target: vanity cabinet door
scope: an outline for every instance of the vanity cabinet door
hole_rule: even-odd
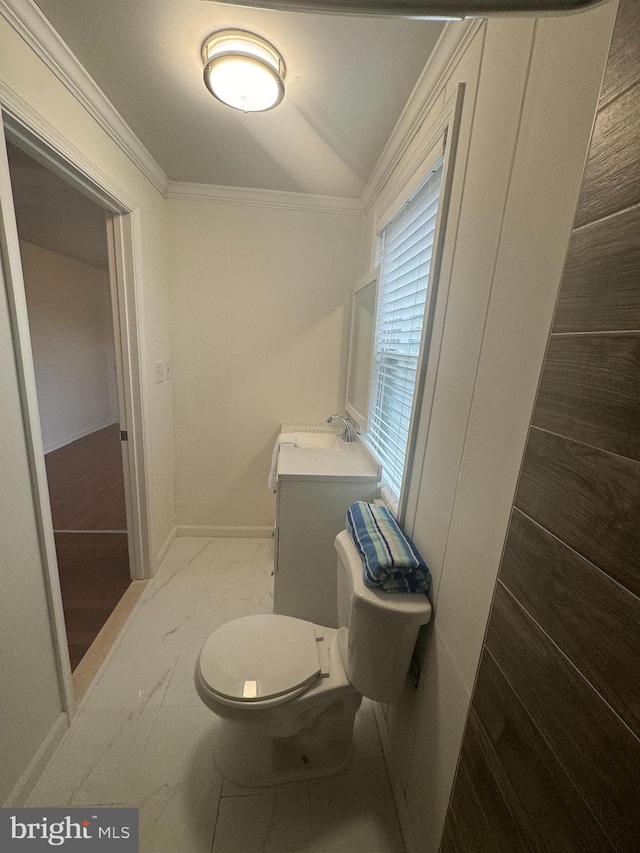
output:
[[[297,480],[279,480],[278,487],[278,518],[274,604],[274,613],[292,616],[330,627],[337,627],[336,578],[337,556],[334,546],[335,536],[345,528],[345,517],[348,506],[356,500],[371,500],[376,496],[377,485],[370,482],[317,481]]]

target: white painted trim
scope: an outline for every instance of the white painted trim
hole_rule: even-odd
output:
[[[437,117],[427,139],[402,170],[397,170],[401,173],[385,186],[385,192],[379,195],[373,208],[375,215],[374,223],[375,239],[379,240],[383,231],[398,214],[421,184],[444,156],[444,137],[450,123],[451,110],[448,104]]]
[[[0,0],[0,12],[36,54],[50,69],[164,197],[183,200],[224,203],[242,203],[283,209],[306,210],[344,215],[362,215],[371,205],[417,132],[437,96],[452,64],[482,23],[481,19],[470,19],[446,25],[366,185],[361,198],[334,197],[281,191],[172,181],[134,133],[115,107],[82,65],[33,0]],[[9,112],[31,127],[43,128],[46,123],[8,87],[0,81],[0,97]],[[67,141],[64,148],[50,136],[58,134],[50,125],[44,137],[52,147],[66,151],[67,159],[77,164],[78,158],[69,153]],[[94,173],[92,179],[101,186],[108,186],[108,181]]]
[[[426,382],[429,362],[432,358],[431,347],[434,342],[434,356],[439,348],[437,342],[444,336],[446,315],[436,322],[436,308],[438,299],[447,301],[448,297],[450,278],[445,274],[441,292],[440,275],[442,268],[447,227],[451,200],[453,176],[456,161],[465,89],[465,83],[459,83],[456,92],[445,106],[442,115],[437,118],[437,134],[448,133],[444,162],[439,207],[437,215],[427,296],[414,395],[406,455],[405,474],[398,506],[398,517],[403,526],[407,518],[407,509],[412,489],[412,479],[420,469],[426,447],[427,435],[423,433],[419,444],[420,421],[426,404],[430,411],[433,402],[434,388]],[[413,177],[419,169],[417,162],[410,173]],[[421,169],[426,172],[424,160]],[[423,149],[429,150],[429,144]]]
[[[52,638],[54,643],[62,706],[71,720],[74,714],[75,707],[68,647],[61,594],[42,437],[24,283],[1,109],[0,112],[0,246],[2,254],[0,277],[4,277],[13,330],[14,350],[20,386],[26,445],[31,476],[35,516],[51,622]]]
[[[378,265],[355,284],[352,295],[347,373],[345,399],[345,409],[361,432],[366,432],[368,425],[368,417],[375,352],[376,322],[379,294],[380,265]],[[363,407],[364,412],[359,412],[349,400],[351,390],[354,353],[354,341],[356,321],[356,301],[357,295],[370,285],[374,285],[374,297],[373,322],[366,375],[366,401]]]
[[[451,67],[464,52],[468,44],[483,23],[482,19],[467,19],[461,22],[447,23],[394,128],[390,137],[363,191],[362,198],[362,205],[365,210],[369,210],[388,180],[393,175],[398,163],[423,123],[449,76]]]
[[[154,573],[156,573],[161,569],[162,565],[175,541],[177,537],[177,529],[174,525],[157,554],[154,569]]]
[[[5,123],[9,139],[62,177],[73,182],[75,186],[112,212],[121,213],[132,211],[136,206],[133,200],[42,116],[4,82],[0,79],[0,101],[6,113]],[[167,180],[161,191],[165,198],[213,203],[241,203],[273,208],[330,213],[341,215],[363,215],[364,209],[359,199],[326,196],[280,191],[171,181]],[[64,156],[50,160],[34,151],[34,139]],[[105,190],[102,198],[96,199],[95,186]],[[0,0],[0,11],[4,1]]]
[[[373,702],[374,713],[393,797],[404,842],[407,853],[418,853],[410,831],[410,824],[407,803],[395,762],[391,743],[383,710],[379,703]]]
[[[344,215],[363,215],[364,211],[361,201],[355,198],[337,197],[271,190],[169,181],[166,198],[214,203],[241,203],[274,208],[304,210]]]
[[[274,530],[273,527],[243,526],[232,526],[228,527],[220,526],[178,525],[176,528],[176,533],[178,537],[245,538],[272,538]]]
[[[148,482],[142,366],[141,361],[137,282],[142,281],[139,210],[127,215],[107,215],[107,237],[118,389],[120,427],[129,433],[128,441],[121,442],[124,475],[130,569],[132,580],[149,578],[152,573],[150,523],[148,500],[149,486]]]
[[[94,184],[95,167],[83,156],[66,161],[66,152],[69,146],[60,134],[55,137],[64,144],[58,149],[27,123],[22,124],[15,112],[7,118],[3,107],[0,111],[0,241],[3,251],[3,267],[14,332],[14,347],[20,382],[25,429],[25,438],[32,478],[35,509],[59,680],[62,705],[71,721],[76,711],[49,498],[23,276],[5,143],[4,124],[7,120],[11,139],[17,137],[25,150],[56,171],[98,204],[117,214],[111,217],[116,224],[115,259],[118,263],[117,281],[119,312],[114,318],[115,332],[123,330],[125,338],[122,348],[128,373],[124,378],[127,424],[134,441],[128,443],[122,457],[133,457],[132,465],[124,469],[127,498],[127,516],[130,562],[134,578],[148,577],[150,573],[150,541],[140,363],[136,306],[136,284],[141,280],[139,212],[127,214],[124,204],[113,191],[115,186],[107,180],[106,185]],[[26,114],[38,117],[32,110]]]
[[[4,804],[4,808],[19,808],[25,806],[29,797],[69,728],[69,720],[66,713],[61,713],[47,735],[21,777],[16,784]]]
[[[115,183],[17,93],[12,90],[4,81],[0,80],[0,102],[4,116],[5,136],[12,142],[48,168],[69,182],[99,205],[112,212],[121,213],[135,209],[136,203]]]
[[[151,576],[151,555],[142,394],[142,380],[137,305],[142,276],[139,211],[135,203],[84,155],[76,149],[22,100],[16,96],[12,98],[9,113],[5,113],[4,95],[12,93],[0,82],[0,101],[8,138],[45,166],[56,173],[106,211],[114,225],[107,228],[107,235],[111,243],[110,273],[115,272],[116,282],[111,281],[113,318],[119,392],[120,426],[130,432],[130,439],[123,451],[130,559],[133,579],[143,579]]]
[[[44,453],[47,454],[68,445],[73,442],[103,429],[116,423],[111,419],[101,424],[94,425],[57,441],[44,445]]]
[[[0,0],[0,12],[21,37],[106,132],[160,193],[165,194],[168,182],[167,175],[127,124],[118,111],[83,66],[33,0]]]

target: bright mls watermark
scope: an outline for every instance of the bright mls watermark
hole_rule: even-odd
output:
[[[58,849],[72,853],[90,853],[95,850],[104,853],[139,853],[139,843],[138,809],[128,808],[47,808],[41,809],[29,808],[13,809],[0,807],[0,853],[36,853]]]

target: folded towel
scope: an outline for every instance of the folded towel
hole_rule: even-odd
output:
[[[346,526],[362,557],[363,565],[363,579],[366,586],[381,588],[388,592],[415,592],[426,593],[430,584],[430,572],[412,541],[402,530],[389,510],[385,506],[372,505],[363,501],[357,501],[347,509]]]
[[[280,433],[276,439],[272,454],[271,467],[268,479],[268,488],[273,491],[276,490],[278,458],[281,444],[295,444],[295,435],[292,433]]]

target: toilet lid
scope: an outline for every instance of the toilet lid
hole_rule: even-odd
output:
[[[316,636],[313,623],[286,616],[265,614],[244,617],[228,622],[215,631],[206,642],[200,654],[200,673],[211,691],[231,700],[249,702],[258,701],[288,693],[313,682],[321,670],[318,654]]]

